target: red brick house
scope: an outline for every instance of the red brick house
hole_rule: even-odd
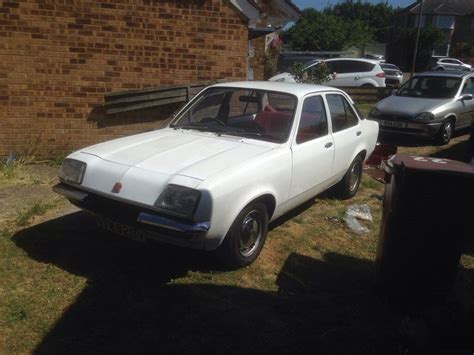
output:
[[[167,85],[176,85],[220,79],[235,80],[246,79],[251,69],[248,58],[249,46],[249,29],[269,24],[264,9],[271,9],[273,13],[281,11],[273,20],[283,22],[294,19],[298,11],[290,1],[282,0],[255,1],[251,0],[102,0],[72,0],[68,1],[48,0],[40,1],[12,0],[0,2],[0,157],[16,151],[17,155],[29,151],[39,155],[58,155],[79,147],[121,136],[158,127],[171,109],[166,109],[161,113],[142,112],[120,117],[104,117],[100,110],[106,93]]]

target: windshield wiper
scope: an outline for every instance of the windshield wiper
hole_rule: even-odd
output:
[[[187,123],[189,124],[184,124],[170,125],[171,128],[176,129],[190,129],[202,131],[218,132],[220,130],[216,130],[215,127],[211,127],[200,123]]]
[[[278,142],[281,140],[278,138],[273,136],[258,132],[252,132],[240,130],[225,130],[221,132],[218,133],[221,134],[225,134],[239,136],[244,137],[248,137],[252,138],[255,137],[276,142]]]

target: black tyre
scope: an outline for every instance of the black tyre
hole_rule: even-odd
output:
[[[343,199],[348,199],[353,197],[357,192],[361,181],[362,175],[362,169],[363,159],[361,155],[358,155],[353,161],[350,166],[343,178],[335,187],[335,191],[338,196]]]
[[[265,242],[268,229],[268,211],[266,205],[260,202],[255,202],[244,208],[239,214],[232,225],[221,246],[217,249],[216,254],[221,263],[230,268],[238,268],[246,266],[250,264],[257,258],[261,251]]]
[[[442,71],[445,69],[443,67],[439,67],[435,70],[438,71]]]
[[[448,119],[443,122],[436,138],[436,143],[439,145],[444,145],[448,144],[451,138],[454,131],[454,122],[452,119]]]
[[[375,88],[375,86],[371,84],[364,84],[360,87],[365,88]]]

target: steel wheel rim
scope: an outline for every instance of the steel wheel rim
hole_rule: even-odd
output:
[[[452,134],[452,127],[451,122],[447,122],[444,129],[443,136],[444,141],[447,142],[450,138]]]
[[[360,179],[360,172],[362,167],[360,162],[358,160],[352,167],[351,172],[350,170],[349,188],[352,193],[357,187]]]
[[[261,213],[256,210],[251,210],[242,220],[239,232],[239,253],[244,257],[248,257],[252,255],[257,249],[260,244],[263,228],[263,217]]]

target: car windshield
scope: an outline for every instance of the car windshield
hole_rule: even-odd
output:
[[[402,96],[422,98],[452,98],[456,95],[462,80],[459,78],[443,76],[416,76],[411,79],[405,84],[400,89],[397,93],[398,96]]]
[[[391,70],[395,70],[399,71],[400,70],[397,66],[390,64],[380,64],[383,70],[384,69]]]
[[[322,61],[320,60],[313,60],[306,62],[304,65],[304,66],[306,70],[320,63]]]
[[[214,87],[206,90],[197,97],[190,106],[177,117],[169,127],[177,129],[184,129],[195,130],[245,137],[282,143],[288,139],[293,120],[297,102],[296,97],[290,94],[270,91],[240,88]]]

